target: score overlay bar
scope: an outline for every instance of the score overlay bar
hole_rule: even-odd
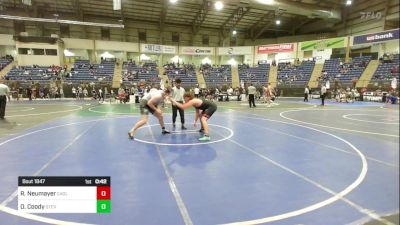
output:
[[[23,212],[32,213],[111,213],[111,177],[18,177],[18,210]]]

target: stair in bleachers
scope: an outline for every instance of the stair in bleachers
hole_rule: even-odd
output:
[[[278,67],[276,66],[271,66],[269,72],[269,76],[268,83],[270,83],[272,87],[276,87],[277,85],[278,69]]]
[[[231,72],[232,82],[231,84],[233,88],[240,87],[239,73],[238,69],[238,65],[236,64],[231,66]]]
[[[317,88],[318,86],[318,79],[320,76],[322,72],[324,65],[325,64],[315,64],[314,69],[311,75],[308,85],[311,88]]]
[[[202,73],[199,72],[199,70],[196,70],[196,75],[199,86],[199,87],[204,88],[206,88],[206,84],[205,79]]]
[[[360,77],[356,85],[357,88],[366,87],[367,87],[372,78],[376,71],[378,67],[379,63],[379,61],[377,60],[371,60]]]
[[[163,79],[163,83],[166,84],[167,84],[167,80],[168,82],[168,86],[171,86],[169,82],[170,82],[169,79],[169,77],[168,77],[164,68],[160,66],[158,69],[159,71],[159,76],[162,81]]]
[[[114,71],[112,83],[112,88],[120,88],[121,84],[122,70],[122,66],[121,64],[117,64]]]
[[[14,62],[8,62],[7,65],[0,70],[0,79],[2,78],[9,73],[9,72],[16,64],[15,60]]]

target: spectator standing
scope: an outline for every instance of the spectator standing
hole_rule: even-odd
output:
[[[7,95],[9,95],[10,91],[9,87],[3,83],[5,82],[1,80],[0,81],[0,119],[3,120],[4,120],[5,114],[6,105],[7,101]]]
[[[253,107],[256,107],[255,102],[255,95],[257,90],[251,83],[250,86],[248,88],[248,96],[250,109],[252,106],[253,104]]]
[[[74,88],[73,86],[72,89],[73,98],[77,99],[76,90],[75,86]]]
[[[324,83],[323,85],[322,83],[321,90],[321,101],[322,101],[321,105],[324,106],[325,97],[326,97],[327,90]]]
[[[60,91],[60,98],[63,99],[64,98],[64,94],[63,87],[61,87],[59,91]]]
[[[309,90],[309,86],[307,86],[305,87],[304,96],[304,102],[308,102],[309,98],[310,91]]]
[[[103,92],[101,88],[98,90],[99,98],[99,102],[100,100],[104,101]]]
[[[197,85],[196,88],[195,87],[194,92],[195,98],[199,98],[200,89],[199,89]]]

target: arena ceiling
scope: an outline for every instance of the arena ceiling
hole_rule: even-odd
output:
[[[197,34],[201,29],[218,29],[223,35],[235,29],[253,39],[268,36],[277,36],[309,33],[314,32],[331,32],[332,26],[315,26],[316,23],[334,24],[340,22],[345,4],[344,0],[274,0],[274,5],[262,4],[262,0],[224,0],[224,7],[221,11],[217,11],[214,6],[215,0],[179,0],[174,5],[167,0],[122,0],[122,10],[113,10],[113,0],[31,0],[32,6],[24,5],[21,0],[0,0],[1,6],[1,14],[11,15],[18,11],[24,11],[33,17],[53,18],[55,14],[61,19],[72,18],[82,21],[89,21],[93,18],[105,19],[110,23],[122,23],[133,22],[175,26],[183,26],[190,27],[193,33]],[[275,24],[276,20],[282,21],[279,26]]]

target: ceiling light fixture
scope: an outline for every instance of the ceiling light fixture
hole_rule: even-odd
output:
[[[275,3],[274,0],[258,0],[256,1],[262,4],[273,5]]]
[[[43,18],[25,17],[6,15],[0,15],[0,19],[20,20],[24,21],[43,22],[53,23],[70,24],[74,25],[93,26],[105,27],[116,28],[124,28],[124,25],[122,24],[110,24],[102,23],[86,22],[69,20],[49,19]]]
[[[346,3],[346,5],[351,5],[352,4],[352,0],[347,0]]]
[[[169,0],[170,3],[174,4],[179,0]]]
[[[281,23],[281,21],[279,20],[274,21],[276,22],[276,25],[280,25]]]
[[[121,10],[121,6],[122,6],[121,0],[113,0],[113,10]]]
[[[234,29],[232,32],[233,35],[236,35],[237,33],[236,29],[235,31]]]
[[[222,2],[223,1],[216,1],[215,4],[216,11],[217,9],[219,11],[223,9],[224,5]]]
[[[22,0],[22,3],[26,5],[32,6],[32,1],[30,0]]]

